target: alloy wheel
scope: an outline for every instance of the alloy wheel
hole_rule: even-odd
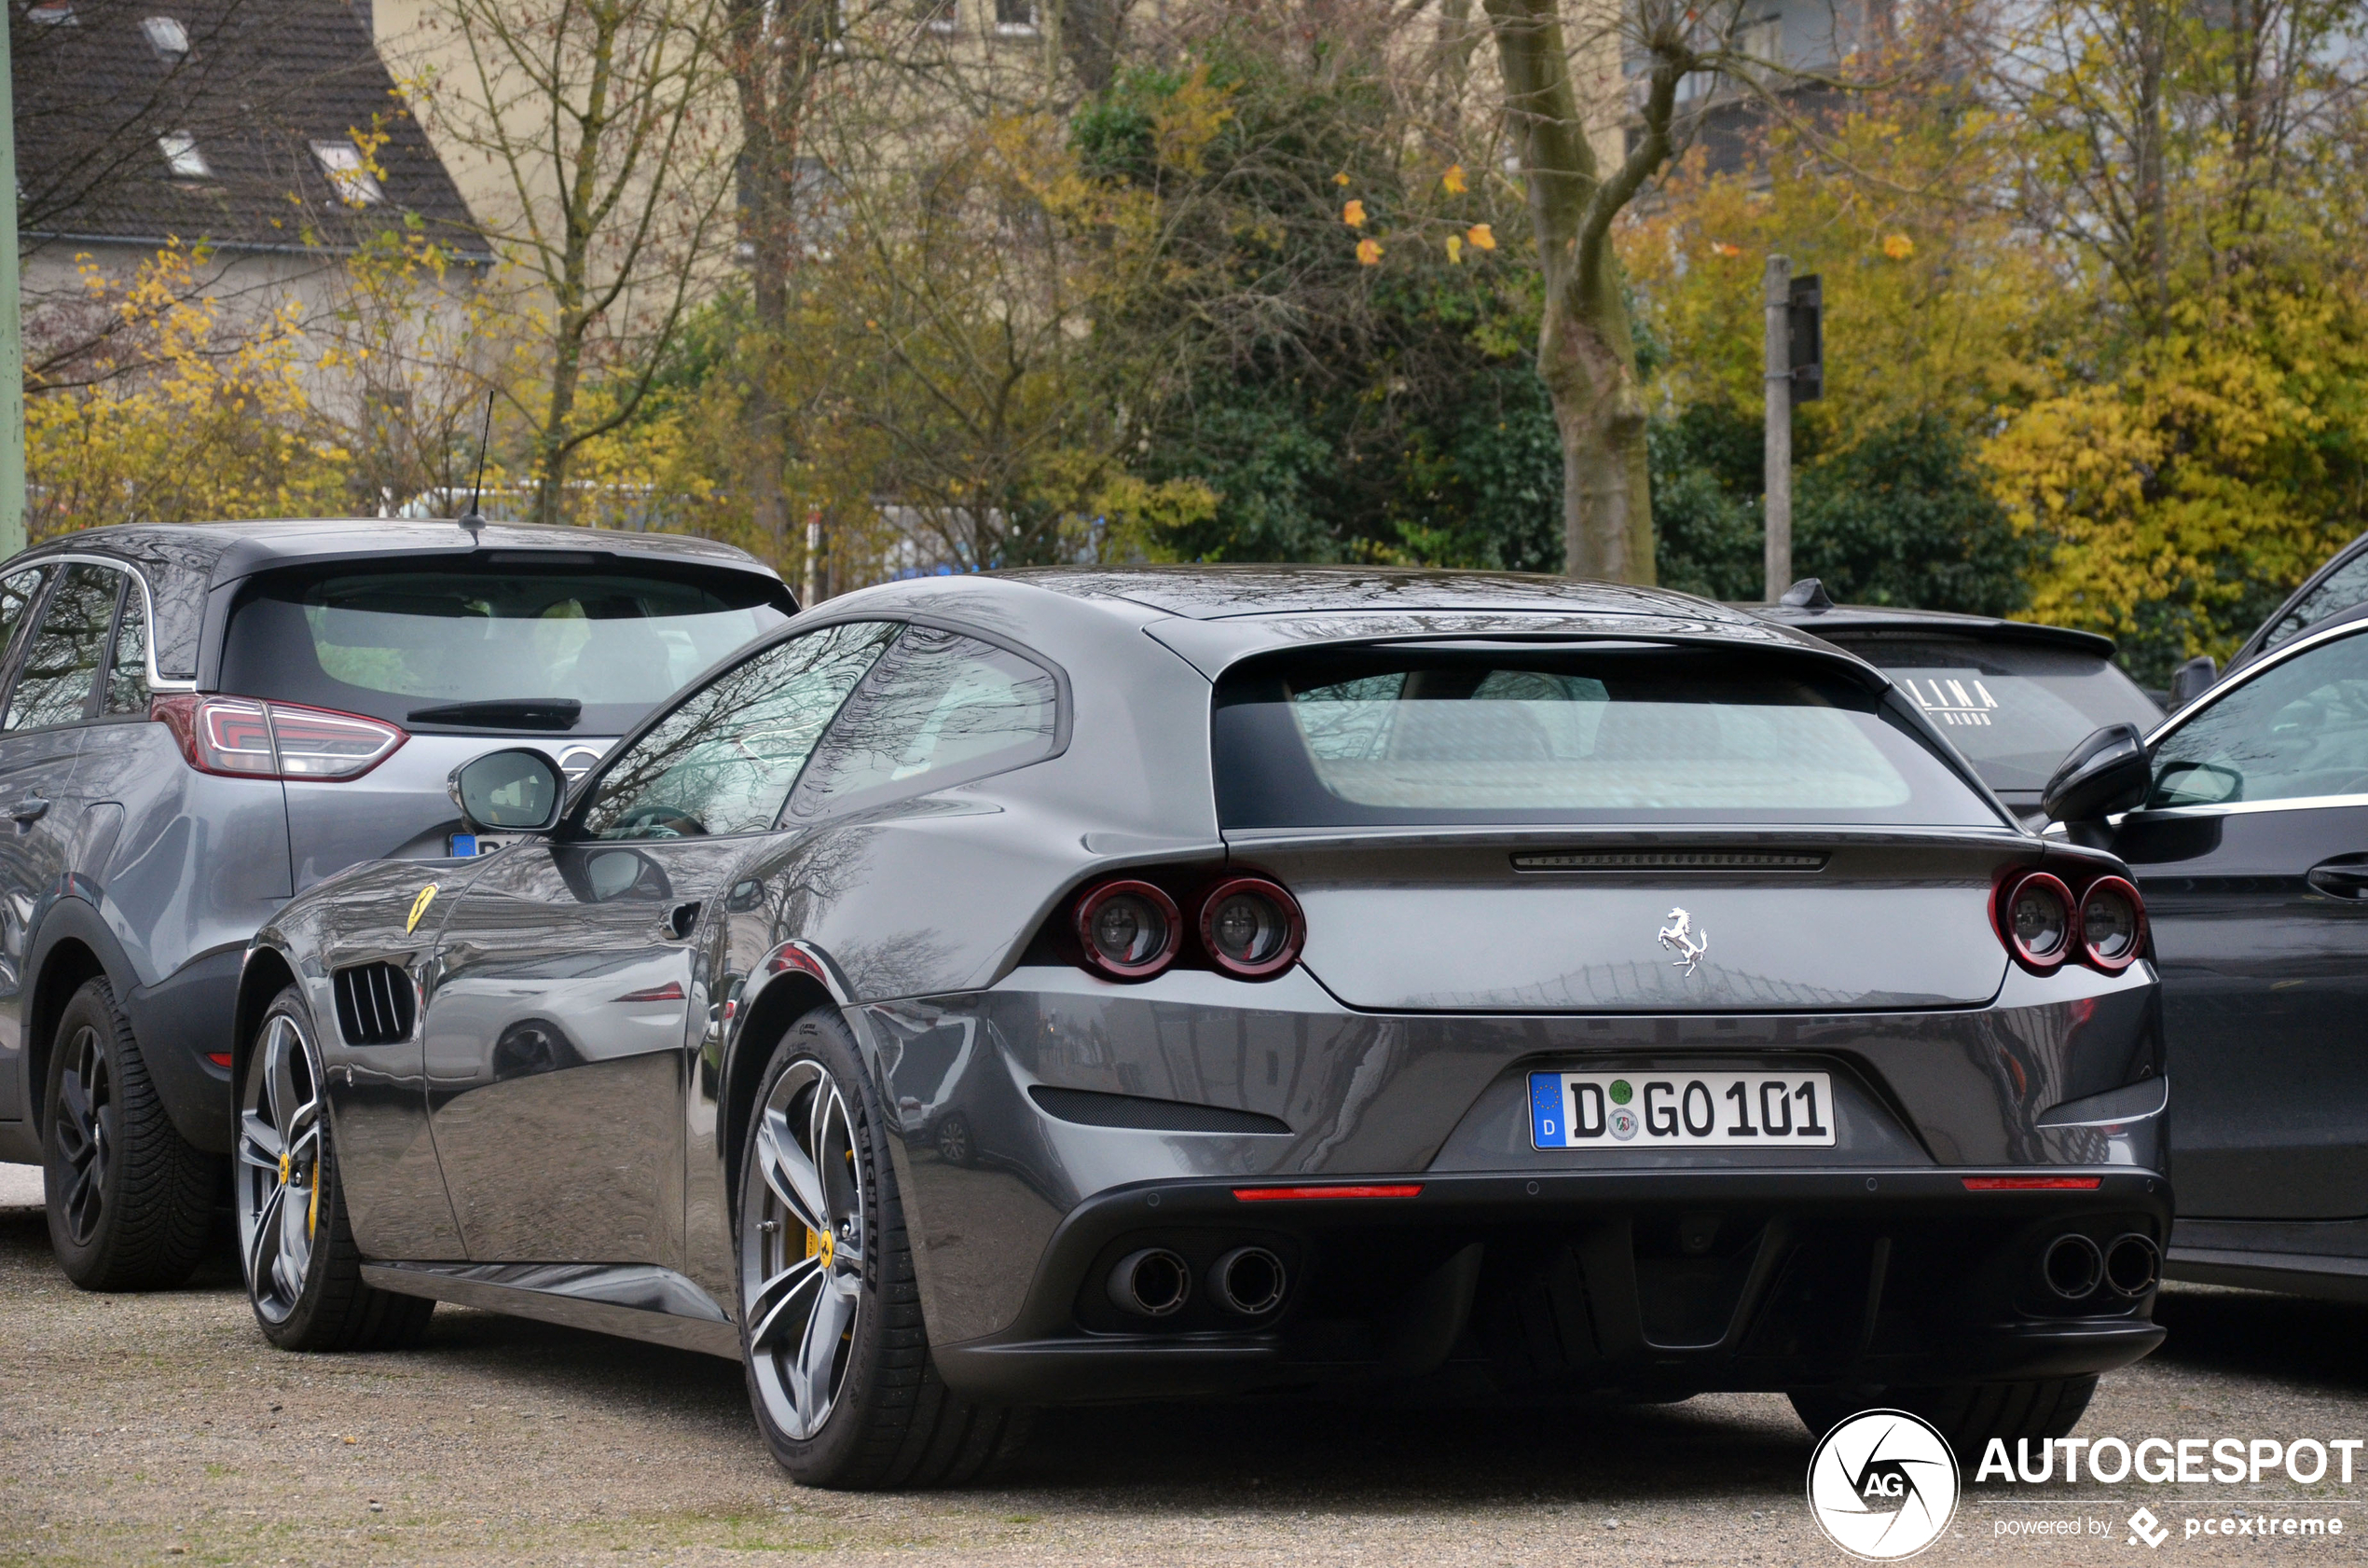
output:
[[[285,1012],[271,1015],[242,1097],[239,1148],[239,1215],[241,1255],[252,1298],[259,1313],[269,1322],[282,1322],[293,1313],[304,1289],[319,1223],[322,1099],[302,1027]]]
[[[96,1028],[85,1025],[69,1040],[58,1092],[56,1139],[58,1154],[63,1164],[60,1207],[70,1237],[76,1246],[89,1245],[99,1226],[105,1201],[104,1187],[115,1147],[117,1116],[112,1066]]]
[[[771,1422],[791,1440],[806,1441],[819,1432],[834,1408],[853,1357],[864,1278],[866,1195],[847,1100],[830,1072],[818,1061],[801,1058],[777,1078],[755,1126],[755,1176],[743,1195],[740,1231],[742,1315],[753,1379]]]

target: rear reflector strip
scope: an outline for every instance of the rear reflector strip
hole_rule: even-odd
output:
[[[214,1066],[227,1068],[232,1066],[233,1057],[231,1052],[208,1052],[208,1060]]]
[[[2073,1190],[2092,1190],[2100,1188],[2102,1177],[2069,1176],[1970,1176],[1962,1178],[1963,1187],[1970,1191]]]
[[[1409,1199],[1418,1196],[1423,1190],[1420,1184],[1403,1185],[1341,1185],[1235,1189],[1232,1195],[1239,1201],[1247,1203],[1279,1201],[1348,1199]]]

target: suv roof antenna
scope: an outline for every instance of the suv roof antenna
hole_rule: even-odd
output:
[[[481,433],[479,459],[473,482],[470,502],[465,512],[457,519],[459,526],[475,534],[486,525],[478,509],[482,479],[489,441],[490,420],[496,392],[489,390],[486,408]]]

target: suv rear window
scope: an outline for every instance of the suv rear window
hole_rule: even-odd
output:
[[[257,579],[234,612],[224,649],[221,687],[227,692],[362,713],[400,724],[468,728],[557,727],[549,722],[522,725],[499,712],[501,704],[575,700],[583,706],[571,729],[585,735],[621,733],[698,673],[755,636],[785,622],[792,609],[785,587],[763,574],[703,568],[585,567],[556,557],[549,567],[514,557],[507,561],[412,568],[392,562],[281,571]],[[489,704],[481,721],[413,716],[459,704]]]
[[[1865,658],[1893,676],[1996,791],[2040,791],[2072,748],[2102,725],[2127,722],[2147,733],[2162,722],[2163,713],[2126,674],[2103,658],[2069,649],[1970,640],[1829,637],[1830,640]]]
[[[1688,647],[1594,645],[1563,650],[1360,649],[1294,653],[1229,671],[1217,692],[1213,737],[1220,819],[1230,828],[1552,822],[1791,822],[1999,826],[1999,815],[1890,705],[1901,699],[1798,661]]]

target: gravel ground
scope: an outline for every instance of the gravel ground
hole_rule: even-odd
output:
[[[1667,1407],[1580,1406],[1544,1416],[1299,1405],[1114,1408],[1048,1414],[1014,1468],[991,1488],[956,1493],[868,1496],[799,1491],[770,1465],[748,1415],[739,1370],[723,1361],[446,1307],[418,1354],[300,1357],[272,1351],[255,1332],[227,1259],[183,1291],[139,1297],[83,1295],[50,1263],[32,1172],[0,1166],[0,1563],[748,1563],[755,1553],[801,1552],[836,1562],[1086,1563],[1822,1564],[1846,1561],[1816,1530],[1801,1495],[1810,1443],[1780,1396],[1711,1396]],[[2146,1365],[2108,1379],[2080,1430],[2090,1437],[2368,1437],[2368,1342],[2360,1311],[2245,1293],[2173,1287],[2161,1303],[2171,1344]],[[2172,1529],[2161,1553],[2245,1561],[2350,1554],[2368,1529],[2368,1454],[2353,1486],[2318,1485],[1973,1487],[1926,1561],[2080,1563],[2152,1555],[2127,1543],[2128,1515],[2142,1503]],[[2187,1518],[2341,1517],[2340,1538],[2184,1538]],[[2008,1526],[2080,1519],[2100,1531],[2083,1539],[2003,1534]]]

